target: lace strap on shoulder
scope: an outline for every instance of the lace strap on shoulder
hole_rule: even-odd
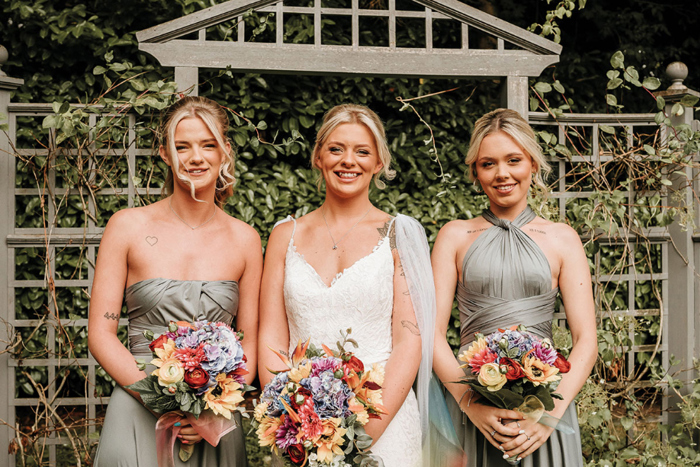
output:
[[[283,224],[287,222],[293,222],[293,228],[292,233],[290,239],[290,244],[292,244],[297,224],[295,218],[290,215],[285,218],[279,221],[273,226],[273,230],[279,225]]]

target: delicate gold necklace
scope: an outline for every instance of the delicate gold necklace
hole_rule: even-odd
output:
[[[332,249],[335,250],[338,248],[338,244],[364,219],[371,210],[372,206],[367,210],[367,211],[349,230],[336,242],[333,237],[325,216],[325,207],[321,207],[322,215],[323,219],[328,231],[330,237],[333,242],[333,246]]]
[[[207,220],[202,223],[198,225],[193,227],[189,223],[179,216],[172,206],[172,198],[170,198],[169,201],[169,207],[170,209],[177,218],[186,225],[192,230],[195,230],[201,227],[202,227],[211,221],[214,217],[216,213],[216,206],[213,213]]]

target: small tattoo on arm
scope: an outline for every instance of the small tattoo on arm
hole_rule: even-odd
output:
[[[480,229],[472,230],[467,230],[466,233],[469,234],[484,231],[488,229],[489,228],[484,228]]]
[[[158,243],[158,238],[154,236],[147,236],[146,235],[145,240],[150,246],[154,246],[155,245]]]
[[[532,228],[528,229],[533,232],[536,232],[544,235],[548,234],[544,231]]]
[[[402,320],[401,322],[402,326],[408,330],[408,331],[417,336],[420,336],[420,331],[418,327],[415,323],[409,322],[411,321]]]
[[[119,320],[119,315],[112,313],[106,312],[104,315],[105,318],[113,320]]]

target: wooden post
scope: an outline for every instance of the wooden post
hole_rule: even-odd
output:
[[[501,91],[501,106],[519,112],[527,121],[528,115],[528,106],[529,102],[528,95],[528,76],[506,76]]]
[[[700,283],[695,275],[698,258],[693,240],[693,232],[687,229],[683,230],[677,221],[668,226],[673,248],[669,248],[668,281],[669,286],[668,313],[668,335],[674,337],[668,341],[669,353],[681,362],[676,366],[669,369],[671,374],[681,370],[692,369],[694,359],[700,346],[700,333],[696,333],[695,329],[700,329],[700,317],[696,312],[696,308],[700,303],[698,299],[698,291]],[[692,95],[700,97],[700,93],[689,89],[681,83],[688,75],[688,70],[684,63],[676,62],[669,64],[666,71],[668,77],[674,82],[667,90],[655,93],[666,100],[665,111],[674,126],[685,124],[691,125],[693,121],[693,107],[685,107],[682,115],[672,115],[672,107],[685,96]],[[693,180],[692,168],[688,167],[685,171],[687,176],[675,175],[671,177],[673,191],[681,191],[683,195],[682,203],[692,205],[694,201],[692,191],[687,185],[689,180]],[[669,424],[673,425],[679,418],[679,414],[673,410],[681,399],[669,391]],[[695,378],[695,371],[684,371],[677,376],[686,384],[681,393],[686,395],[691,381]],[[679,200],[669,199],[669,205],[679,204]],[[672,134],[667,134],[666,138],[671,138]],[[696,212],[699,207],[695,205]]]
[[[175,67],[175,80],[177,84],[177,92],[192,96],[198,96],[198,67]]]
[[[3,242],[0,246],[0,341],[10,341],[10,328],[4,325],[9,321],[13,299],[10,293],[10,284],[11,278],[8,272],[14,270],[13,265],[9,264],[9,255],[6,239],[14,230],[14,215],[13,209],[15,161],[12,141],[10,139],[14,132],[11,128],[10,131],[0,131],[0,238]],[[0,419],[10,425],[0,424],[0,456],[5,456],[8,451],[9,444],[14,435],[12,428],[15,423],[15,417],[14,406],[9,403],[14,397],[14,384],[9,372],[10,352],[0,353],[0,411]],[[0,125],[10,124],[9,107],[11,92],[23,84],[24,80],[8,77],[0,68]],[[7,61],[8,55],[6,49],[0,44],[0,67]],[[10,455],[10,466],[15,464],[14,455]]]

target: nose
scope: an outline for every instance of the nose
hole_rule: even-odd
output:
[[[190,153],[189,162],[192,163],[200,163],[204,160],[203,157],[203,148],[196,146],[195,145]]]
[[[500,179],[504,179],[509,177],[508,167],[507,164],[503,163],[499,163],[497,166],[497,171],[496,176]]]
[[[343,151],[343,155],[341,160],[341,164],[346,167],[350,167],[355,165],[356,161],[355,160],[355,154],[351,151]]]

